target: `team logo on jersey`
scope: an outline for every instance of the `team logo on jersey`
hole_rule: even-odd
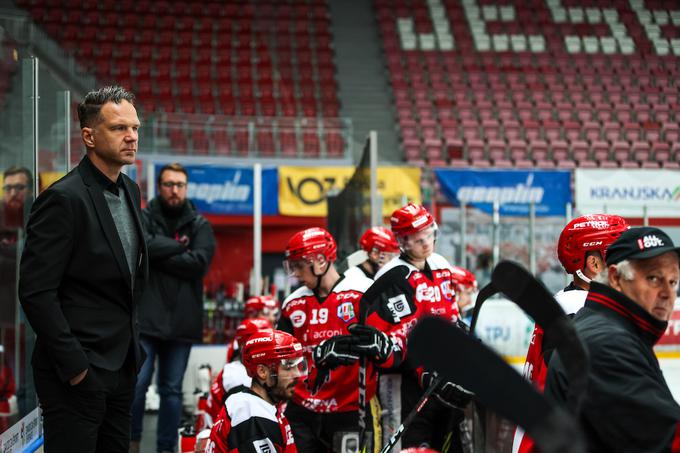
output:
[[[337,307],[337,314],[340,319],[346,323],[355,318],[355,314],[354,309],[352,302],[344,302]]]
[[[388,299],[387,307],[391,314],[393,318],[395,323],[397,323],[403,318],[411,314],[412,312],[410,307],[406,299],[405,295],[402,294]]]
[[[445,299],[449,300],[453,299],[455,295],[455,291],[453,286],[451,282],[449,281],[445,281],[440,284],[442,295]]]
[[[253,442],[254,449],[258,453],[276,453],[275,447],[272,442],[268,439],[260,439],[262,440],[257,440]]]
[[[306,319],[306,314],[304,311],[300,310],[295,310],[289,316],[292,324],[295,328],[299,328],[305,323]]]

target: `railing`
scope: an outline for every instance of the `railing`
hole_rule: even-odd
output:
[[[144,153],[172,154],[202,156],[285,158],[352,158],[352,121],[346,118],[251,117],[239,117],[216,115],[172,113],[151,114],[143,123],[142,132],[142,145]]]
[[[74,56],[67,52],[39,27],[35,24],[28,13],[5,2],[0,8],[0,26],[4,28],[7,34],[21,45],[27,48],[44,62],[48,63],[53,71],[59,72],[75,93],[76,97],[80,97],[96,86],[96,79],[75,60]]]

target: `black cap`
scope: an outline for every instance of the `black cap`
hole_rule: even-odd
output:
[[[627,259],[645,259],[658,256],[670,251],[674,251],[680,254],[680,247],[675,247],[669,236],[660,229],[653,227],[639,227],[635,228],[631,228],[620,235],[619,238],[608,247],[606,253],[606,265],[616,264]]]

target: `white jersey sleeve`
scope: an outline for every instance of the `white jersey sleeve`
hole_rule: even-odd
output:
[[[584,305],[588,291],[577,289],[573,289],[567,291],[563,290],[559,291],[554,297],[567,315],[572,315],[579,311]]]
[[[222,384],[225,391],[227,393],[232,389],[238,386],[250,387],[252,382],[252,378],[248,375],[244,366],[239,360],[237,360],[226,364],[224,367],[222,377]]]

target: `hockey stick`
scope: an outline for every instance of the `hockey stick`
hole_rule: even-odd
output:
[[[569,392],[567,396],[567,403],[573,414],[578,414],[586,388],[589,365],[587,356],[584,346],[578,338],[573,325],[553,296],[545,286],[530,273],[518,264],[510,261],[502,261],[497,265],[492,274],[492,284],[499,290],[524,310],[543,330],[556,344],[556,348],[564,365],[569,381]]]
[[[430,398],[433,393],[442,381],[441,376],[434,376],[428,387],[423,394],[415,406],[390,438],[386,444],[381,450],[380,453],[387,453],[392,450],[413,420],[421,411]]]
[[[427,318],[420,321],[411,332],[409,340],[411,354],[417,365],[421,365],[426,369],[438,371],[442,378],[456,383],[475,393],[480,402],[500,415],[523,427],[532,437],[542,453],[583,453],[585,449],[581,433],[574,419],[565,411],[557,406],[553,406],[499,356],[493,351],[445,320],[437,318]]]
[[[486,300],[499,292],[493,285],[492,283],[489,283],[480,290],[478,294],[476,299],[469,330],[469,334],[473,336],[481,308],[483,304]]]

